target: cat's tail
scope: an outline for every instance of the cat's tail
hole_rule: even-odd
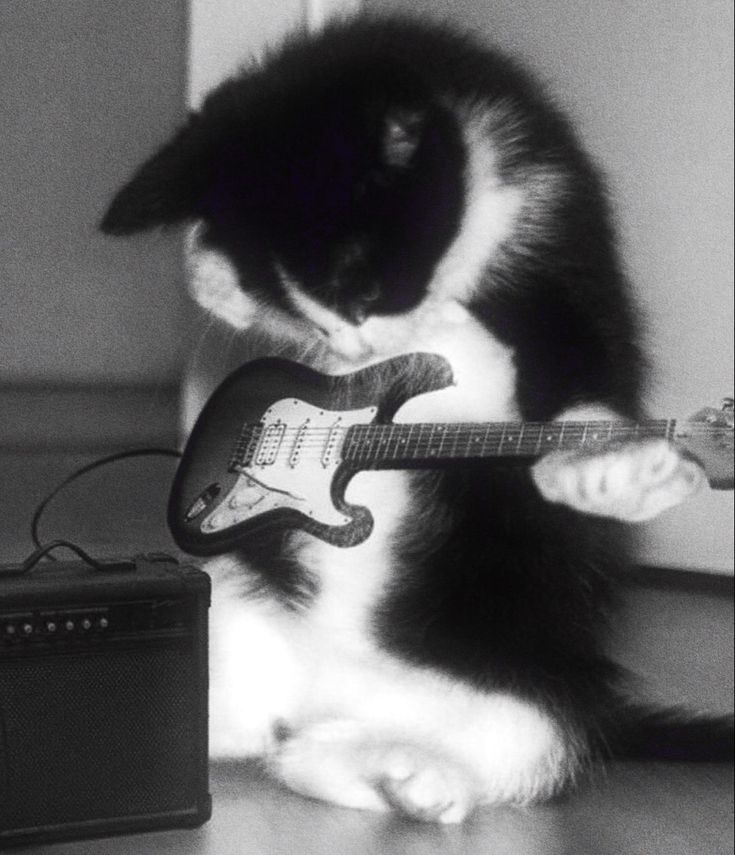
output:
[[[683,762],[734,762],[734,723],[732,715],[710,716],[691,714],[681,709],[659,709],[647,707],[626,705],[620,712],[615,723],[605,736],[607,747],[614,757],[621,759],[652,760]]]

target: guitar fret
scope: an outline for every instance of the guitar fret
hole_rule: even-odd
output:
[[[355,425],[348,429],[347,436],[343,452],[343,456],[347,459],[354,459],[359,456],[362,444],[361,436],[363,432],[363,425]]]
[[[503,445],[505,440],[505,436],[507,427],[508,426],[504,424],[501,432],[500,439],[497,451],[498,455],[502,455]]]
[[[389,424],[385,426],[384,435],[384,444],[383,453],[386,458],[391,459],[395,459],[395,449],[391,449],[391,445],[394,438],[393,424]]]
[[[380,428],[378,448],[380,453],[380,457],[385,458],[387,450],[389,447],[389,425],[381,425]]]
[[[401,459],[403,456],[406,443],[406,433],[405,426],[401,425],[396,425],[395,447],[394,452],[396,459]]]
[[[539,429],[537,443],[534,450],[534,454],[544,454],[544,446],[546,442],[546,432],[548,426],[543,423],[539,423],[538,426]]]
[[[391,423],[390,440],[393,444],[393,448],[392,455],[393,459],[399,459],[399,448],[400,430],[400,426]]]
[[[450,456],[456,457],[458,454],[457,447],[460,434],[460,429],[459,425],[454,425],[454,440],[450,452]]]
[[[407,450],[407,457],[411,460],[415,460],[419,454],[419,450],[422,444],[422,433],[423,423],[415,423],[411,432],[411,442],[409,447]]]
[[[525,425],[526,424],[522,423],[520,429],[516,446],[515,453],[519,456],[521,453],[522,446],[524,435],[525,429]]]
[[[373,451],[373,442],[375,435],[375,432],[366,430],[361,443],[361,450],[358,459],[368,462]]]
[[[487,456],[487,444],[490,433],[491,428],[488,426],[485,430],[481,442],[481,446],[480,453],[482,457]]]
[[[440,425],[436,428],[439,434],[439,444],[438,448],[436,452],[437,456],[441,457],[443,449],[444,441],[446,437],[446,429]]]
[[[421,452],[420,457],[428,459],[434,456],[435,448],[434,448],[437,425],[434,423],[429,423],[426,428],[427,432]]]

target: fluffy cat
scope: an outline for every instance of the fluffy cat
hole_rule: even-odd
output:
[[[360,18],[331,25],[315,36],[298,35],[217,88],[170,141],[144,165],[114,199],[101,225],[111,235],[188,222],[190,287],[199,304],[246,335],[251,356],[279,354],[340,375],[404,352],[441,353],[453,366],[455,386],[414,398],[399,411],[396,421],[474,421],[637,417],[644,368],[635,309],[617,254],[604,186],[569,124],[515,61],[442,27],[404,20]],[[482,804],[523,803],[550,797],[610,752],[648,752],[647,719],[627,703],[617,670],[602,651],[615,577],[626,565],[624,521],[646,520],[688,496],[701,483],[701,469],[663,442],[650,441],[591,455],[552,452],[533,466],[489,463],[446,472],[360,472],[350,483],[346,499],[373,509],[376,529],[365,543],[341,550],[300,532],[275,532],[209,563],[215,586],[211,618],[211,744],[214,757],[263,757],[275,776],[297,792],[355,808],[396,809],[418,819],[455,823]]]

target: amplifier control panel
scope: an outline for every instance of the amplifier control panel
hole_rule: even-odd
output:
[[[0,653],[20,647],[46,645],[96,643],[133,636],[139,637],[141,633],[159,634],[183,631],[187,624],[187,602],[179,599],[166,599],[100,604],[90,604],[0,612]]]

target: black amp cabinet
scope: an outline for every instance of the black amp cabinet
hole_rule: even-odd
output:
[[[13,567],[0,567],[0,847],[203,824],[211,815],[207,758],[207,622],[210,587],[206,573],[158,554],[129,560],[104,562],[97,570],[82,562],[42,562],[23,574]]]

